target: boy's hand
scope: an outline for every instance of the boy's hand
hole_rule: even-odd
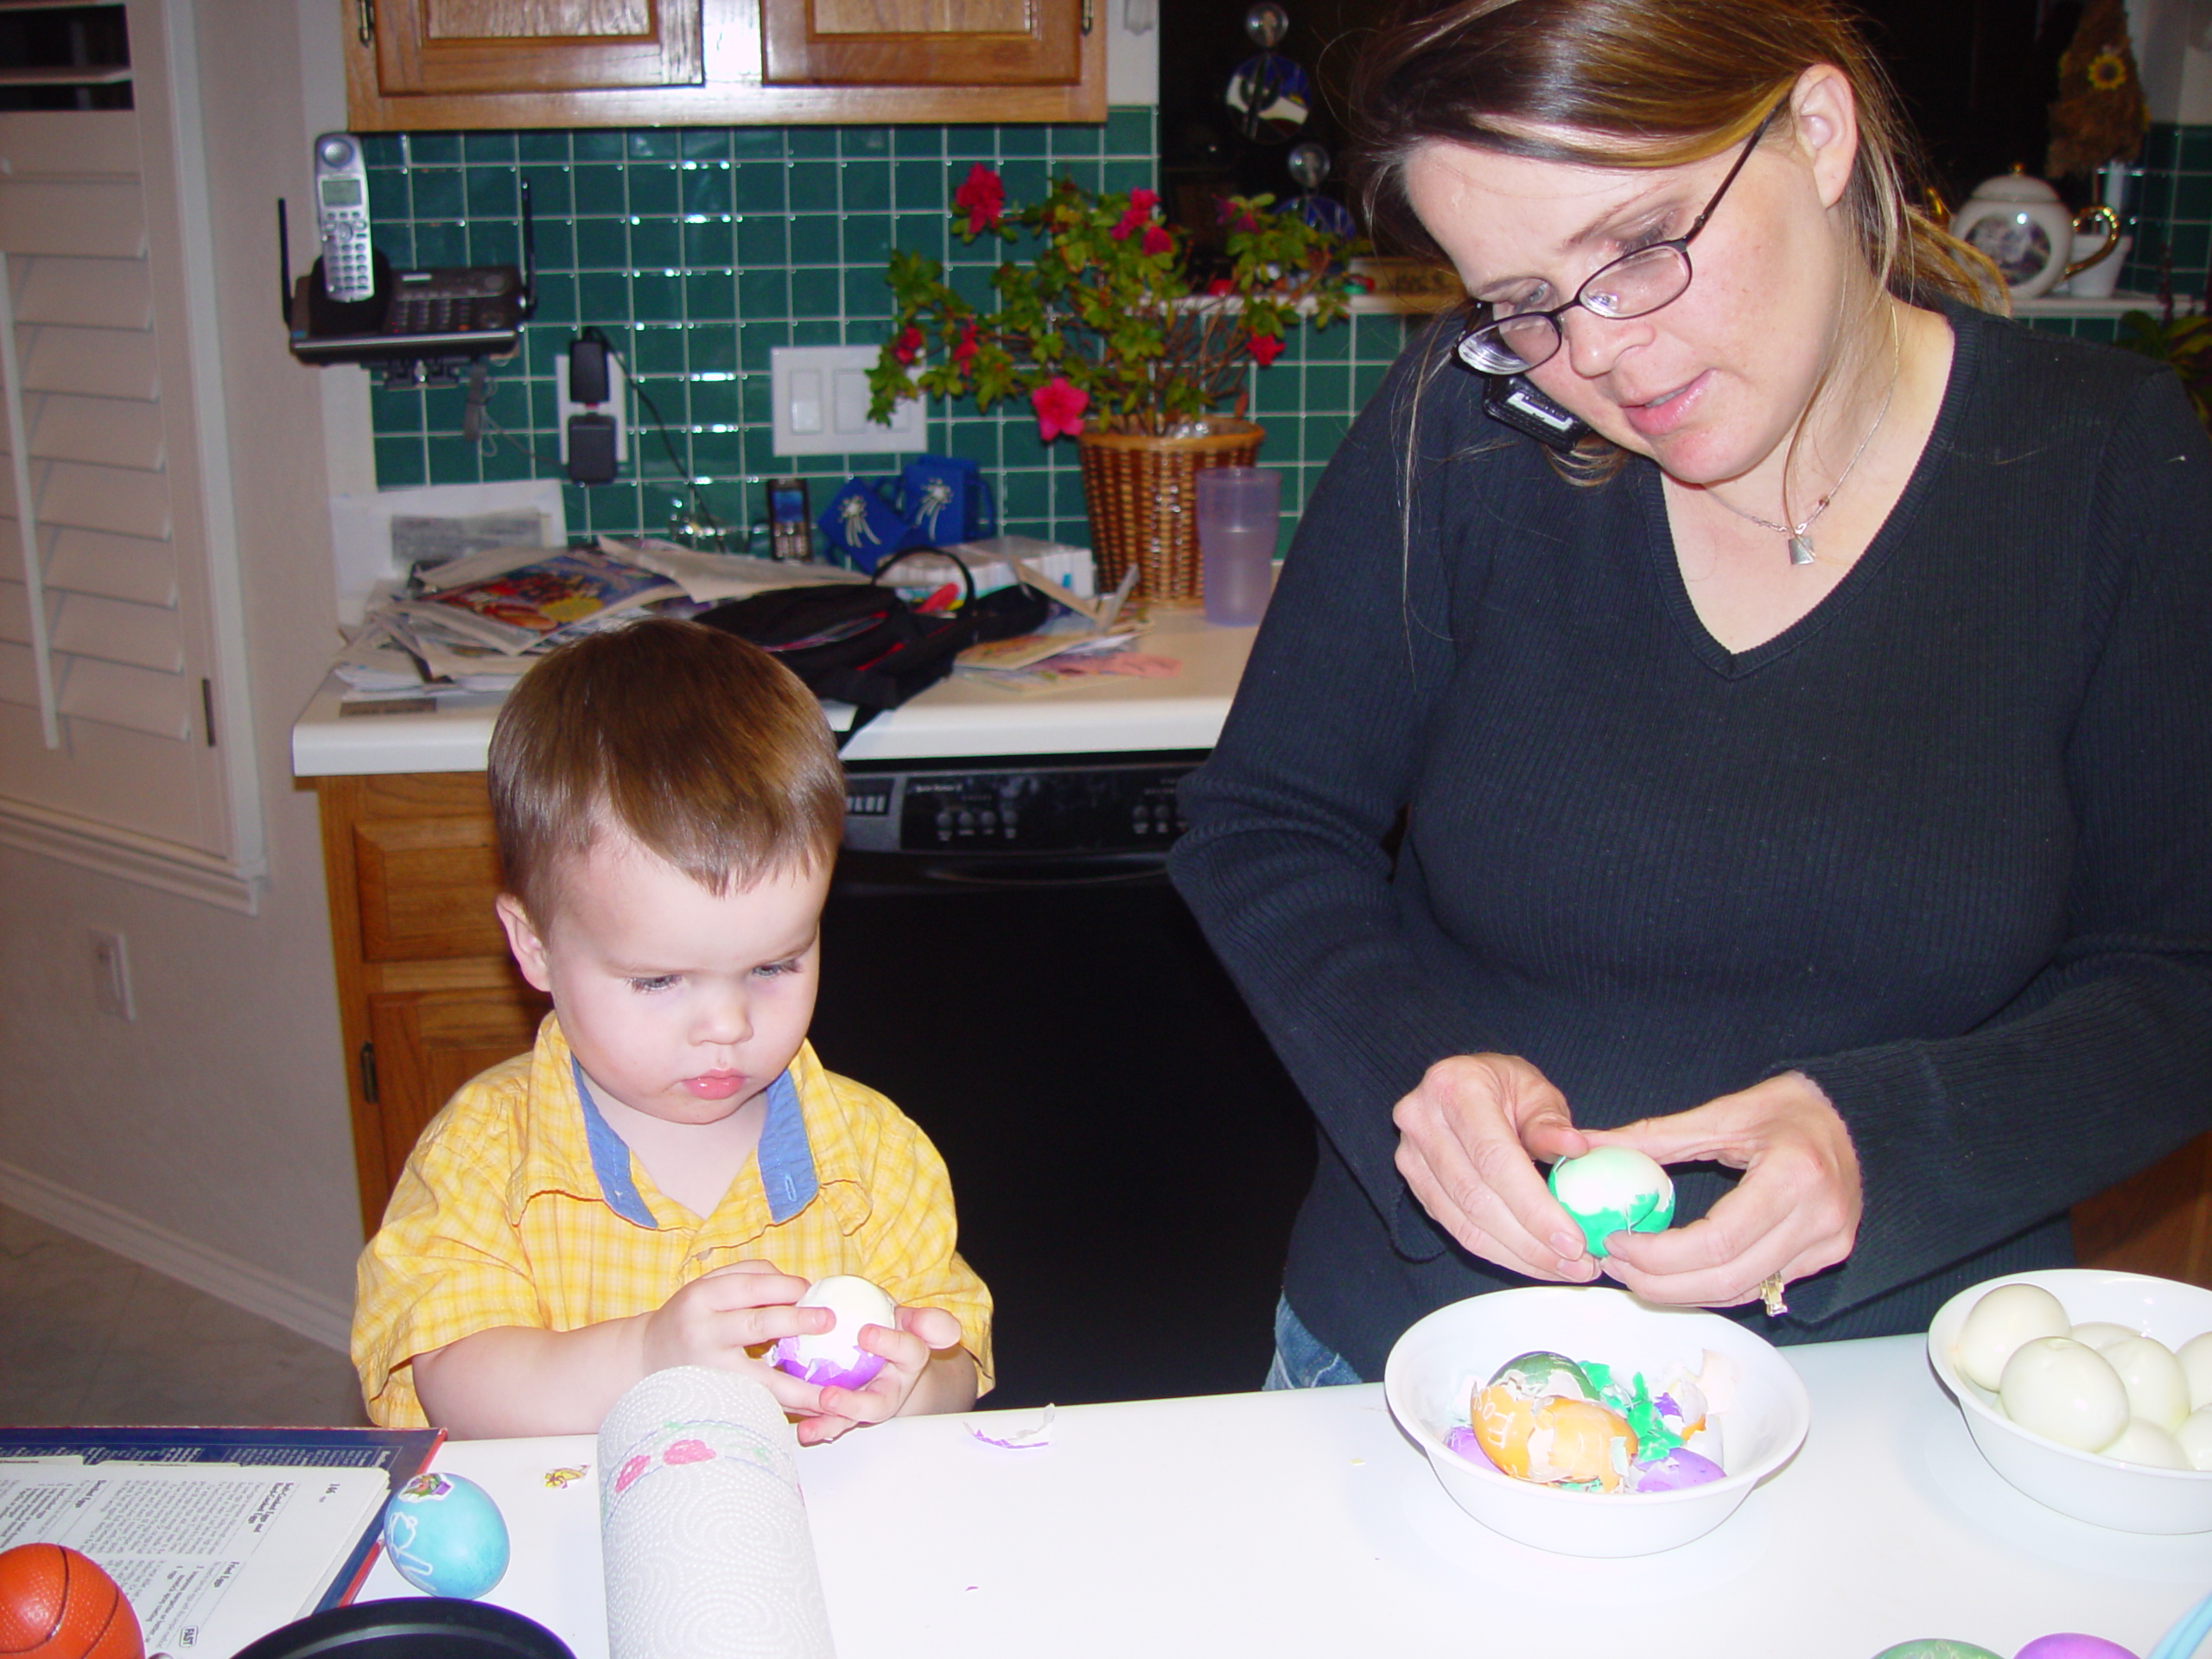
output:
[[[882,1421],[906,1410],[911,1402],[918,1409],[958,1409],[958,1406],[915,1400],[917,1388],[931,1372],[932,1351],[957,1350],[962,1334],[956,1317],[940,1307],[901,1306],[896,1311],[898,1330],[871,1324],[861,1327],[857,1338],[860,1347],[887,1360],[885,1367],[865,1388],[857,1390],[830,1386],[820,1387],[817,1413],[801,1416],[796,1427],[801,1445],[826,1443],[859,1425]],[[975,1394],[972,1363],[967,1369],[967,1398],[971,1404]]]
[[[822,1389],[780,1370],[766,1359],[756,1359],[746,1351],[787,1336],[823,1333],[836,1323],[830,1308],[794,1306],[810,1281],[781,1273],[765,1261],[747,1261],[710,1272],[679,1289],[658,1309],[641,1319],[643,1372],[648,1374],[677,1366],[696,1365],[744,1373],[764,1383],[785,1411],[810,1414],[822,1408]]]

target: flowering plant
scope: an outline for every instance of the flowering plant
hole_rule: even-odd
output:
[[[1234,395],[1241,408],[1248,367],[1272,363],[1308,303],[1317,329],[1344,316],[1349,301],[1342,267],[1351,239],[1317,229],[1264,196],[1222,201],[1230,273],[1196,285],[1184,270],[1182,237],[1157,216],[1158,195],[1148,188],[1095,197],[1064,176],[1040,203],[1007,212],[1002,181],[979,162],[953,194],[955,228],[966,243],[988,232],[1009,243],[1028,237],[1039,244],[1029,263],[1002,263],[990,278],[998,308],[981,311],[947,283],[941,264],[908,251],[893,251],[887,276],[897,307],[893,332],[870,374],[872,419],[887,420],[897,401],[925,392],[951,397],[973,395],[980,410],[1017,393],[1027,396],[1044,439],[1094,429],[1175,436]]]

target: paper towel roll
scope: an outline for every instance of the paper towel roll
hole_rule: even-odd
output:
[[[798,1482],[795,1433],[767,1389],[752,1379],[704,1368],[682,1367],[652,1374],[625,1394],[610,1410],[599,1433],[604,1563],[610,1659],[831,1659],[834,1650],[810,1533]]]

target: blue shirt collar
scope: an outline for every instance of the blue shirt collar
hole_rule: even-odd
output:
[[[795,1083],[788,1068],[767,1088],[766,1116],[755,1159],[772,1223],[781,1224],[798,1213],[817,1194],[818,1180]],[[652,1229],[659,1225],[632,1179],[630,1149],[598,1109],[580,1062],[571,1054],[572,1072],[582,1116],[589,1154],[603,1199],[615,1213],[634,1224]]]

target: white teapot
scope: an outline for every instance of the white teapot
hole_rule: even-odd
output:
[[[2012,173],[1985,181],[1950,220],[1949,232],[1987,256],[1998,268],[2015,300],[2039,296],[2058,283],[2115,255],[2120,242],[2119,220],[2112,207],[2098,205],[2071,215],[2056,190],[2044,180],[2028,175],[2017,163]],[[2084,259],[2069,260],[2076,230],[2086,234],[2101,226],[2104,232],[2103,244]]]

